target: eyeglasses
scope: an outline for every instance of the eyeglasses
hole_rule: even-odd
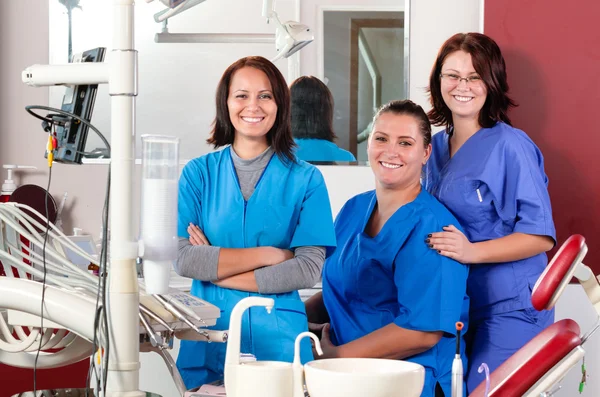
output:
[[[444,79],[448,84],[452,85],[456,85],[460,84],[460,82],[464,80],[468,86],[474,87],[475,86],[479,86],[483,81],[481,77],[476,75],[471,76],[464,78],[452,73],[443,73],[445,74],[440,74],[440,78]]]

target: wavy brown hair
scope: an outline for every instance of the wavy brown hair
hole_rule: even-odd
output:
[[[267,142],[284,162],[290,161],[295,162],[296,158],[293,152],[295,145],[292,136],[290,110],[290,94],[285,79],[277,67],[267,59],[259,56],[249,56],[236,61],[225,70],[218,84],[216,92],[216,116],[213,123],[213,128],[207,142],[217,148],[227,145],[233,144],[235,136],[235,129],[231,121],[227,103],[229,95],[230,84],[234,74],[239,70],[245,67],[250,67],[262,71],[267,77],[271,85],[274,98],[277,105],[277,112],[274,124],[266,134]]]
[[[457,51],[463,51],[471,55],[473,66],[487,88],[487,97],[479,115],[479,125],[488,129],[500,121],[512,125],[508,113],[509,108],[518,106],[508,95],[509,87],[507,81],[506,65],[500,49],[496,42],[488,36],[478,33],[460,33],[454,35],[445,42],[440,49],[436,60],[431,72],[428,90],[432,107],[428,114],[431,123],[437,126],[445,126],[448,130],[453,126],[452,113],[444,101],[441,91],[441,73],[443,64],[448,56]]]

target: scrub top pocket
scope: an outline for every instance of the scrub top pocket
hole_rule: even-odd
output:
[[[397,305],[397,300],[389,301],[389,296],[396,298],[396,286],[393,281],[394,274],[391,269],[391,264],[389,269],[374,259],[361,257],[354,272],[355,276],[355,290],[357,295],[355,299],[365,303],[369,306],[376,307],[390,305],[394,306]]]
[[[486,220],[489,218],[488,214],[490,207],[489,189],[485,184],[478,180],[470,180],[461,183],[460,189],[462,193],[462,197],[464,201],[464,208],[460,215],[470,224],[473,223],[478,223]]]
[[[270,242],[263,242],[259,241],[259,245],[270,245],[285,249],[289,248],[290,241],[297,224],[297,214],[295,214],[295,207],[291,205],[272,205],[268,204],[264,207],[262,217],[263,229],[266,235],[270,236]]]

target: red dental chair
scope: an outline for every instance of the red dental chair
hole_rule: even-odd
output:
[[[579,324],[570,319],[564,319],[553,324],[534,338],[514,354],[490,375],[489,397],[515,397],[524,396],[529,397],[545,395],[585,356],[583,345],[588,337],[600,327],[599,322],[586,336],[580,336]],[[575,276],[583,287],[596,312],[600,313],[600,284],[590,268],[581,263],[587,252],[584,236],[572,235],[561,247],[538,280],[532,293],[532,305],[538,311],[552,309],[571,279]],[[485,380],[471,393],[469,397],[483,397],[485,393]]]

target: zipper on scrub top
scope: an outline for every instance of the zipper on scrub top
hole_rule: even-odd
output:
[[[247,200],[244,199],[243,221],[243,244],[244,248],[247,248],[246,237],[246,218],[247,204]]]

